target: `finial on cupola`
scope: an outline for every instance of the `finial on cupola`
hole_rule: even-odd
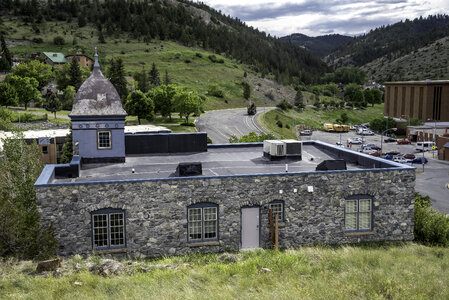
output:
[[[100,67],[98,60],[97,47],[95,47],[95,56],[94,54],[95,60],[94,67]]]

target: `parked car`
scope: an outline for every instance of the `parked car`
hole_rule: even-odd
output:
[[[336,145],[339,147],[344,147],[344,145],[340,142],[336,142]]]
[[[396,156],[394,155],[398,155],[401,153],[397,151],[391,151],[386,153],[388,155],[389,155]]]
[[[381,157],[381,158],[389,160],[392,160],[394,156],[392,155],[386,154],[388,155],[382,156]]]
[[[424,142],[417,142],[416,145],[415,149],[418,151],[429,151],[433,149],[433,147],[435,147],[434,151],[436,148],[435,143],[430,141],[426,141]]]
[[[300,135],[303,136],[311,136],[312,134],[312,130],[302,130],[301,132],[300,130]]]
[[[385,139],[384,140],[385,143],[396,142],[397,140],[393,138],[389,137]]]
[[[393,158],[394,163],[395,162],[402,163],[408,163],[412,161],[412,160],[407,159],[402,156],[397,156]]]
[[[382,149],[375,144],[366,144],[361,146],[363,147],[361,148],[365,148],[367,147],[378,151]]]
[[[362,144],[362,139],[358,137],[353,137],[355,138],[348,138],[347,141],[348,144]]]
[[[359,128],[357,132],[357,134],[362,135],[374,135],[374,132],[368,129],[363,128]]]
[[[416,158],[412,160],[412,163],[422,164],[426,164],[428,161],[428,159],[424,157],[419,156],[421,157],[416,157]]]
[[[411,159],[411,160],[415,159],[415,155],[413,154],[405,154],[403,157],[407,159]]]
[[[368,147],[364,147],[366,148],[363,148],[360,152],[364,153],[369,154],[377,152],[377,150],[372,149]]]
[[[407,139],[399,139],[401,140],[397,140],[397,144],[410,144],[410,141]]]
[[[371,155],[377,157],[381,157],[385,155],[385,153],[378,152],[374,152],[372,153],[368,153]]]

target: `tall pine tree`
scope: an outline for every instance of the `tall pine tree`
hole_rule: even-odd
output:
[[[77,92],[83,82],[82,77],[82,73],[78,64],[75,58],[73,58],[71,64],[70,63],[69,75],[70,81],[69,79],[68,85],[74,86]]]
[[[159,74],[159,72],[156,67],[155,63],[153,63],[152,66],[152,68],[149,73],[149,79],[150,83],[154,86],[159,86],[161,82]]]
[[[111,82],[113,84],[121,98],[123,104],[124,102],[125,104],[128,93],[127,82],[125,78],[125,72],[123,62],[121,58],[117,58],[115,59],[111,59],[110,64],[109,73],[108,71],[110,83]]]
[[[0,67],[0,71],[7,71],[11,70],[12,64],[12,58],[10,53],[8,49],[3,35],[0,36],[1,48],[1,52]]]

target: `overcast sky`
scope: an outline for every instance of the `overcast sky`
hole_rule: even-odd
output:
[[[424,17],[431,14],[449,14],[449,0],[378,0],[374,1],[364,0],[358,1],[352,0],[335,1],[331,0],[234,0],[200,0],[227,15],[238,18],[250,26],[256,27],[260,30],[279,37],[295,33],[302,33],[310,36],[314,36],[338,33],[352,36],[362,34],[382,25],[392,24],[407,18],[412,19],[420,16]]]

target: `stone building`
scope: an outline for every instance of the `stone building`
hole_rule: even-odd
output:
[[[135,257],[151,257],[165,255],[271,247],[269,209],[279,220],[279,247],[290,247],[315,244],[357,243],[365,241],[413,240],[414,175],[414,168],[316,141],[277,141],[264,145],[259,143],[243,144],[206,145],[206,134],[160,134],[129,136],[109,134],[109,148],[117,147],[123,154],[110,156],[108,150],[97,147],[97,151],[85,151],[81,143],[88,143],[88,148],[104,145],[105,141],[99,138],[99,132],[123,129],[112,120],[113,113],[85,114],[74,112],[84,99],[89,99],[88,104],[109,112],[105,105],[113,103],[116,96],[113,89],[105,90],[106,82],[98,71],[79,89],[71,115],[81,124],[78,137],[79,153],[68,165],[47,165],[35,185],[38,209],[44,224],[53,226],[58,242],[60,255],[100,253],[119,253]],[[344,167],[337,170],[317,171],[321,162],[337,159]],[[93,133],[87,133],[83,121],[110,125],[88,126]],[[120,157],[120,163],[109,163],[110,157]],[[124,115],[117,106],[112,111]],[[126,139],[115,145],[113,139]],[[292,154],[288,145],[299,151]]]

